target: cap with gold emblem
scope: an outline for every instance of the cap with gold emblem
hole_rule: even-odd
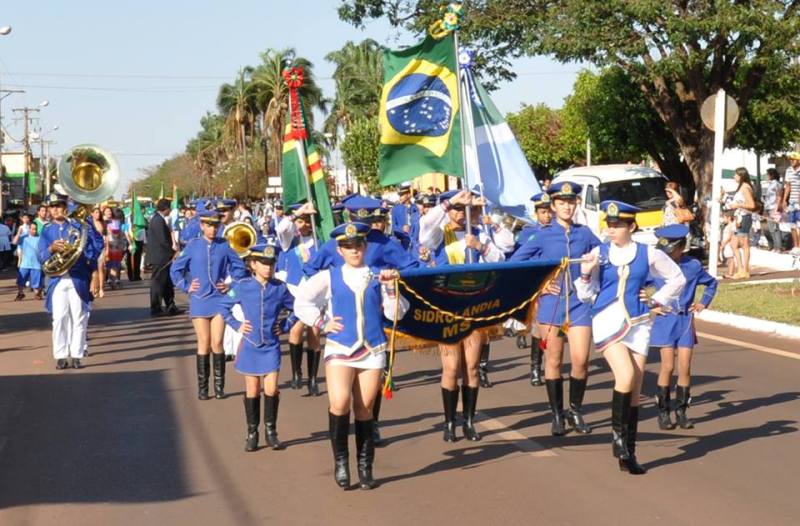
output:
[[[338,226],[331,232],[330,237],[338,242],[350,242],[359,239],[364,239],[370,230],[370,226],[366,224],[358,222],[347,222]]]
[[[641,212],[641,208],[620,201],[608,200],[601,202],[600,207],[601,211],[605,212],[605,218],[607,222],[623,221],[632,222],[636,220],[636,213]]]
[[[276,241],[267,241],[259,242],[250,249],[247,255],[247,257],[270,261],[275,261],[280,250],[279,246]]]
[[[656,246],[659,250],[669,253],[680,244],[685,241],[690,231],[689,227],[684,224],[673,224],[656,229],[654,233],[658,239]]]
[[[534,204],[534,208],[549,208],[552,200],[549,194],[545,192],[540,193],[536,194],[530,199]]]
[[[566,181],[551,184],[547,191],[551,199],[577,199],[580,195],[582,191],[582,186],[572,182]]]

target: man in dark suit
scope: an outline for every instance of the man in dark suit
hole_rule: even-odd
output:
[[[156,210],[149,222],[145,255],[145,265],[153,270],[150,285],[150,297],[151,315],[160,315],[165,312],[171,315],[180,313],[174,302],[174,290],[170,275],[170,268],[174,253],[172,236],[166,218],[170,211],[170,202],[166,199],[161,199],[157,202]],[[166,310],[162,310],[162,300]]]

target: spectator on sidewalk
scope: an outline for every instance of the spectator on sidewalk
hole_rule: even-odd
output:
[[[39,234],[37,224],[34,222],[29,225],[27,234],[20,239],[19,246],[21,251],[21,255],[17,281],[18,293],[14,301],[19,301],[25,298],[24,292],[26,284],[29,284],[30,288],[36,291],[35,298],[39,300],[43,299],[43,278],[41,268],[41,264],[38,258],[38,253]]]
[[[786,221],[790,224],[792,241],[793,245],[792,254],[796,254],[800,253],[800,152],[791,152],[788,156],[790,163],[790,167],[786,169],[785,178],[785,182],[783,194],[783,202],[787,217]]]
[[[736,272],[733,244],[735,237],[736,226],[735,225],[734,214],[727,210],[723,215],[724,228],[722,234],[720,252],[723,262],[727,264],[727,273],[723,277],[727,279],[733,278]]]
[[[781,252],[783,247],[782,244],[782,236],[780,230],[781,213],[783,208],[782,201],[782,188],[778,171],[774,168],[767,169],[768,182],[764,197],[764,214],[767,219],[767,230],[769,234],[769,241],[770,247],[773,252]]]
[[[729,210],[733,210],[737,227],[733,245],[734,255],[738,269],[734,279],[745,279],[750,277],[750,234],[752,227],[752,212],[756,210],[756,204],[751,180],[747,168],[740,167],[735,170],[735,180],[738,185],[732,201],[725,206]]]
[[[44,227],[49,221],[49,216],[47,206],[41,205],[37,208],[36,217],[34,221],[37,225],[37,232],[41,233],[43,231]]]
[[[105,256],[106,271],[112,291],[118,289],[121,285],[121,276],[122,262],[128,246],[127,239],[121,232],[119,221],[111,220],[108,226],[108,233],[106,241],[106,258]]]
[[[9,226],[9,222],[13,221],[9,215],[0,224],[0,271],[4,270],[12,265],[13,252],[11,242],[13,229]]]
[[[677,210],[680,209],[685,208],[685,204],[679,190],[680,190],[679,184],[673,181],[668,181],[665,186],[666,200],[663,209],[663,215],[662,226],[667,226],[680,223]]]

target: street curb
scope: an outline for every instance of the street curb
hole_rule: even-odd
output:
[[[707,310],[695,314],[695,318],[703,321],[720,324],[750,331],[774,335],[781,337],[800,340],[800,326],[793,325],[765,320],[757,318],[739,315],[731,313],[705,309]]]

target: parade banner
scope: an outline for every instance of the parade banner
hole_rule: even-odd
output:
[[[439,39],[429,36],[415,46],[399,50],[385,50],[383,55],[384,81],[380,102],[379,118],[380,126],[380,183],[384,186],[398,184],[432,172],[438,172],[457,177],[463,177],[463,157],[461,139],[455,38],[452,33]]]
[[[401,342],[405,339],[412,344],[458,343],[475,330],[493,327],[512,317],[527,325],[531,322],[536,298],[549,281],[554,278],[563,266],[562,262],[554,260],[542,261],[487,263],[412,269],[401,272],[398,282],[400,293],[409,301],[410,306],[404,317],[396,322],[396,330]]]
[[[283,204],[287,207],[305,200],[313,203],[317,211],[318,230],[317,234],[320,240],[326,241],[334,226],[333,215],[320,156],[315,143],[310,135],[305,112],[299,91],[303,83],[303,68],[293,67],[284,71],[284,78],[289,89],[289,121],[286,126],[282,154],[282,168],[281,173],[283,193]]]
[[[528,162],[512,131],[482,85],[474,76],[472,70],[472,62],[473,54],[468,50],[462,50],[459,55],[464,89],[462,91],[464,113],[468,127],[465,139],[466,155],[466,186],[471,189],[481,185],[483,194],[489,202],[506,213],[519,218],[534,216],[534,207],[529,197],[541,192],[541,188]]]

